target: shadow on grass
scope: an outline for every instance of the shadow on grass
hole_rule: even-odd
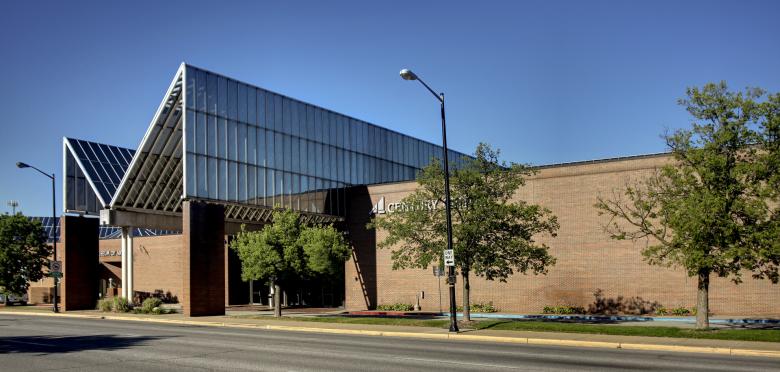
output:
[[[44,335],[38,336],[30,336],[0,337],[0,355],[7,354],[28,354],[43,355],[68,353],[91,350],[99,350],[106,351],[124,349],[144,344],[150,341],[167,338],[158,336],[130,336],[126,337],[113,335],[65,336]]]

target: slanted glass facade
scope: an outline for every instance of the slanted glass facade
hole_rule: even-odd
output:
[[[188,65],[185,74],[186,113],[184,122],[185,144],[185,197],[272,207],[283,207],[301,211],[345,216],[345,191],[348,186],[414,180],[417,172],[434,158],[443,158],[441,147],[362,121]],[[462,160],[463,154],[450,150],[450,161],[457,166]]]
[[[64,164],[65,182],[64,187],[65,205],[65,211],[97,215],[110,201],[127,169],[135,151],[124,148],[71,138],[64,138],[63,142],[64,150]],[[90,186],[90,182],[94,185],[95,189]]]

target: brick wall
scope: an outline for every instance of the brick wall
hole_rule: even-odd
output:
[[[607,197],[630,180],[641,179],[670,160],[663,155],[619,160],[576,164],[545,168],[529,179],[526,185],[518,191],[517,198],[548,207],[558,217],[561,227],[556,239],[539,239],[548,244],[557,261],[546,276],[514,275],[505,283],[486,281],[476,277],[471,280],[471,303],[492,302],[502,312],[540,313],[544,306],[566,304],[587,307],[594,302],[594,292],[600,289],[604,298],[626,304],[631,300],[644,305],[658,303],[668,308],[681,306],[690,307],[695,306],[696,280],[685,275],[684,271],[647,265],[639,252],[646,242],[613,241],[601,229],[606,218],[598,216],[594,205],[599,195]],[[414,303],[417,292],[425,291],[425,298],[421,302],[424,310],[439,310],[438,279],[433,276],[431,269],[393,271],[389,249],[376,251],[374,240],[381,241],[386,235],[384,231],[373,232],[362,231],[350,234],[356,249],[354,259],[346,263],[345,288],[347,309],[359,309],[395,302]],[[710,301],[712,312],[719,315],[780,315],[780,287],[768,281],[753,280],[747,275],[743,284],[735,285],[726,279],[712,278]],[[366,220],[371,207],[384,195],[386,202],[397,202],[416,187],[415,182],[370,186],[364,191],[364,203],[350,207],[351,225],[358,226]],[[447,308],[447,287],[441,278],[442,307]],[[459,276],[457,299],[461,302],[461,280]]]
[[[173,297],[180,298],[182,291],[182,235],[170,235],[154,237],[133,237],[134,278],[134,291],[153,293],[160,291],[164,294],[170,292]]]

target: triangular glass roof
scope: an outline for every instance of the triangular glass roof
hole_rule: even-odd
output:
[[[131,149],[72,138],[64,138],[66,148],[71,151],[78,165],[99,199],[103,207],[107,207],[112,198],[136,151]]]

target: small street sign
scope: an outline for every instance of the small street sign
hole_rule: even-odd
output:
[[[50,272],[49,275],[50,276],[54,278],[62,278],[62,272]]]
[[[450,249],[446,249],[445,251],[444,249],[444,265],[449,267],[451,266],[455,267],[454,250]]]
[[[433,275],[436,277],[441,277],[445,275],[445,271],[443,267],[435,266],[433,268]]]
[[[55,273],[61,273],[62,265],[61,261],[52,261],[54,260],[50,261],[50,272]]]

